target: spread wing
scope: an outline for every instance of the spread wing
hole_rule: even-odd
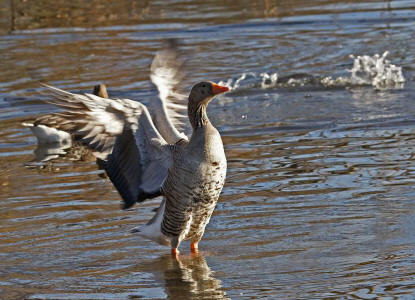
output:
[[[146,107],[141,103],[126,99],[108,99],[89,94],[74,94],[49,86],[45,85],[48,89],[48,94],[52,96],[48,102],[64,109],[61,113],[54,114],[57,119],[52,125],[57,129],[71,133],[74,138],[93,150],[95,155],[124,200],[123,208],[128,208],[137,202],[160,195],[160,188],[167,175],[167,171],[171,163],[171,147],[159,133],[154,124]]]
[[[173,144],[184,138],[186,141],[191,132],[191,128],[187,114],[187,97],[180,90],[180,85],[185,75],[184,68],[184,62],[180,57],[180,53],[177,47],[177,42],[174,40],[167,40],[165,48],[156,54],[151,65],[150,79],[157,88],[159,93],[159,97],[151,102],[154,123],[167,142]]]

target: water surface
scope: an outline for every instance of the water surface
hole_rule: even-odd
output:
[[[415,7],[413,1],[291,1],[281,2],[223,1],[174,1],[108,2],[96,0],[84,2],[14,1],[14,14],[6,2],[1,4],[0,79],[0,298],[11,299],[228,299],[360,298],[393,297],[412,299],[415,293],[415,233],[414,91]],[[185,88],[202,79],[221,81],[232,86],[232,91],[211,103],[207,114],[222,134],[228,160],[227,181],[216,210],[200,245],[203,254],[197,257],[190,256],[187,242],[182,245],[182,258],[178,261],[171,258],[166,248],[129,234],[129,229],[150,219],[159,200],[155,199],[127,211],[119,210],[120,197],[89,155],[62,157],[47,163],[33,163],[36,140],[20,122],[57,109],[43,103],[39,82],[45,82],[75,92],[90,91],[96,83],[107,83],[110,96],[147,100],[156,94],[147,77],[152,57],[166,38],[179,38],[188,58],[189,72]],[[351,76],[354,60],[350,55],[382,55],[387,50],[390,64],[401,67],[405,82],[378,87],[371,82],[356,84]]]

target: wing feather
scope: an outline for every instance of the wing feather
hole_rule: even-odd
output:
[[[183,139],[188,140],[187,135],[189,135],[191,129],[187,117],[187,97],[178,90],[181,84],[185,75],[184,68],[184,61],[180,58],[180,54],[175,40],[167,40],[165,48],[157,53],[154,58],[151,67],[150,79],[157,88],[160,96],[152,102],[152,108],[154,123],[166,141],[173,144]]]
[[[72,134],[74,138],[93,150],[95,155],[99,160],[99,164],[104,167],[110,179],[124,200],[123,208],[128,208],[137,202],[160,195],[160,189],[172,160],[171,148],[157,130],[146,107],[141,103],[126,99],[108,99],[88,94],[81,95],[69,93],[56,88],[45,85],[52,97],[48,102],[66,109],[62,112],[53,115],[53,126],[58,129],[62,129]]]

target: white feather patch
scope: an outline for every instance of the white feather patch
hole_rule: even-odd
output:
[[[163,219],[165,207],[165,200],[163,200],[158,210],[153,218],[145,225],[141,227],[135,228],[131,231],[133,232],[138,234],[138,235],[158,243],[162,245],[170,246],[170,241],[161,231],[161,224]]]
[[[33,133],[37,138],[39,143],[41,144],[56,143],[67,144],[71,144],[72,142],[71,136],[69,133],[53,128],[43,125],[29,126],[25,124],[25,126],[29,127]]]

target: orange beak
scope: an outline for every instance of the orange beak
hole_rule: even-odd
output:
[[[213,95],[215,95],[229,91],[229,88],[227,87],[218,85],[214,83],[212,83],[212,91]]]

